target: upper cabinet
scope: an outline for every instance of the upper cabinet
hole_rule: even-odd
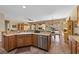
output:
[[[76,24],[79,24],[79,6],[75,6],[72,11],[70,15],[71,19],[72,20],[78,23]]]
[[[18,31],[28,31],[30,29],[30,25],[29,24],[19,23],[18,22],[17,27]]]
[[[79,6],[77,6],[77,16],[78,26],[79,24]]]
[[[72,11],[68,19],[65,20],[67,20],[68,30],[69,32],[67,33],[74,34],[79,34],[79,6],[75,6]]]
[[[74,7],[70,15],[72,21],[73,20],[77,20],[77,7],[78,6]]]

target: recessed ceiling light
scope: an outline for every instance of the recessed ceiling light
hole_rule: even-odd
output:
[[[26,8],[26,6],[22,6],[22,8]]]

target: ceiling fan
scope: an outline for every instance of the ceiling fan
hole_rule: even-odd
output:
[[[30,21],[32,21],[34,20],[30,18],[26,18]]]

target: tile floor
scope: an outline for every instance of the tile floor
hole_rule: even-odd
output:
[[[54,40],[52,36],[52,39],[51,44],[52,42],[51,47],[49,52],[46,52],[46,51],[33,47],[29,47],[21,48],[13,50],[12,51],[8,53],[2,48],[1,47],[1,43],[0,46],[0,54],[70,54],[70,50],[67,44],[64,43],[63,38],[62,36],[59,40],[59,36],[56,36],[56,38]]]

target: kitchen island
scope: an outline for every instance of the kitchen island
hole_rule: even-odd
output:
[[[14,49],[15,49],[23,47],[33,46],[44,50],[47,51],[51,50],[50,49],[51,43],[51,33],[44,32],[40,33],[28,32],[23,32],[19,33],[5,33],[4,32],[2,41],[3,43],[3,48],[7,51],[9,52],[10,51]]]

